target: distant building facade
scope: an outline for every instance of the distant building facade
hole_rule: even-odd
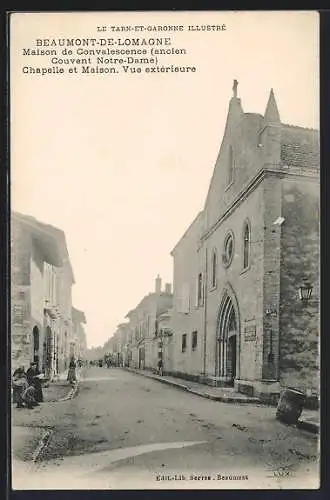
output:
[[[117,326],[116,331],[106,344],[105,354],[110,355],[110,359],[118,366],[128,366],[129,360],[130,352],[128,348],[129,342],[129,335],[130,327],[129,323],[122,323]]]
[[[319,317],[319,146],[318,131],[282,124],[273,92],[271,91],[264,115],[243,112],[236,85],[230,104],[224,135],[203,211],[198,216],[173,250],[174,270],[174,293],[172,327],[174,334],[173,373],[191,375],[213,384],[235,386],[239,391],[261,396],[277,394],[282,385],[317,389],[319,373],[318,339]],[[300,300],[301,286],[305,287],[307,282],[313,286],[312,300]]]
[[[65,234],[61,230],[41,222],[32,217],[13,212],[11,222],[12,249],[11,270],[12,295],[11,299],[12,313],[11,328],[12,350],[12,369],[23,364],[26,369],[31,361],[36,361],[40,370],[44,371],[50,378],[67,368],[73,332],[72,327],[72,286],[75,282],[66,245]]]
[[[173,342],[172,319],[173,309],[171,308],[157,314],[157,325],[156,338],[158,354],[157,359],[157,367],[159,361],[162,360],[162,367],[163,373],[172,373],[173,369],[173,361],[174,347]]]
[[[159,315],[163,313],[172,307],[173,297],[171,284],[166,283],[163,291],[161,277],[158,276],[155,281],[155,291],[145,296],[137,306],[125,316],[129,319],[130,327],[129,340],[127,348],[130,353],[130,358],[132,366],[139,368],[152,369],[157,369],[159,347],[157,339],[159,331]]]
[[[70,354],[74,356],[76,360],[77,359],[84,360],[87,348],[87,343],[86,334],[84,326],[86,323],[86,318],[84,312],[77,309],[74,306],[72,309],[72,339],[70,349]]]

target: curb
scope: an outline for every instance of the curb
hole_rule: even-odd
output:
[[[32,455],[32,459],[30,465],[30,472],[36,472],[38,469],[38,465],[37,463],[40,456],[45,449],[48,445],[50,441],[52,435],[54,431],[49,429],[44,431],[42,437],[41,437],[37,446]],[[78,390],[79,384],[78,380],[75,385],[64,398],[59,399],[57,402],[61,402],[69,400],[74,398]]]
[[[64,398],[61,398],[57,401],[60,402],[66,401],[72,399],[73,399],[77,392],[79,384],[78,380],[75,385],[71,388],[69,392]]]
[[[297,424],[297,428],[300,429],[310,432],[314,434],[319,434],[320,430],[320,426],[321,425],[310,422],[302,420],[299,420]]]
[[[32,463],[35,464],[40,456],[43,450],[48,446],[50,439],[51,436],[53,432],[52,430],[48,430],[43,433],[43,434],[41,438],[37,447],[32,456]]]
[[[244,398],[238,398],[229,396],[225,396],[215,395],[205,392],[206,393],[201,393],[198,391],[196,391],[188,389],[188,391],[206,398],[212,400],[220,402],[229,403],[234,404],[232,403],[241,404],[259,404],[260,402],[258,398],[248,397]]]
[[[251,397],[244,399],[232,397],[223,396],[219,396],[189,388],[188,386],[172,381],[153,375],[146,374],[141,372],[137,370],[124,367],[126,371],[140,375],[160,382],[177,388],[198,396],[215,401],[227,403],[250,404],[260,404],[260,401],[256,398]],[[320,426],[311,422],[300,420],[297,425],[297,428],[316,434],[318,434],[320,430]]]
[[[185,391],[189,391],[188,387],[185,385],[160,377],[143,373],[137,370],[125,368],[125,370],[129,371],[129,372],[137,374],[141,376],[155,380],[165,384],[173,386]]]
[[[257,398],[247,398],[245,399],[225,396],[215,395],[206,392],[202,392],[195,389],[190,388],[186,385],[178,383],[168,379],[156,376],[143,373],[137,370],[125,368],[129,372],[137,374],[144,377],[153,379],[165,384],[172,386],[203,398],[208,399],[215,401],[227,403],[252,404],[260,403]]]

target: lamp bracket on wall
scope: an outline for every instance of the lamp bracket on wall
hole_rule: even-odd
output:
[[[267,308],[266,306],[265,312],[266,316],[275,317],[277,316],[277,308],[274,306],[268,306]]]

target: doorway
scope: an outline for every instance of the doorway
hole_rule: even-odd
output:
[[[230,383],[233,384],[236,376],[236,363],[237,349],[236,334],[234,334],[229,337],[228,342],[228,347],[227,354],[228,358],[227,363],[227,375],[230,380]]]
[[[51,329],[48,325],[46,328],[45,342],[44,345],[44,365],[45,373],[49,376],[51,372],[52,364],[52,352],[53,346],[52,335],[52,331]]]
[[[238,332],[238,319],[236,310],[233,301],[228,292],[226,292],[222,301],[218,319],[217,346],[217,356],[218,360],[217,365],[217,374],[227,385],[232,386],[237,375],[237,364],[238,350],[237,346]]]
[[[37,363],[38,369],[39,367],[39,353],[40,341],[39,330],[37,326],[34,326],[33,331],[33,361]]]

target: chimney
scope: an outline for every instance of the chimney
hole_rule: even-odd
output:
[[[156,280],[155,278],[155,293],[159,294],[161,293],[161,289],[162,281],[158,273]]]
[[[167,294],[171,294],[172,292],[172,288],[171,283],[166,283],[165,286],[165,293]]]

